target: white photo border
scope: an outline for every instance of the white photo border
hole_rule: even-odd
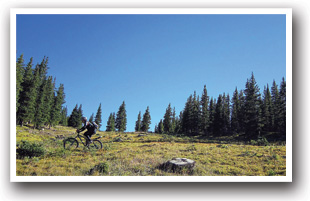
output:
[[[292,182],[292,170],[293,166],[292,161],[292,93],[293,86],[292,73],[292,8],[11,8],[10,13],[10,102],[11,100],[10,109],[10,181],[13,182]],[[16,96],[16,15],[20,14],[282,14],[286,15],[286,102],[286,176],[93,176],[91,177],[81,176],[16,176],[16,108],[15,104]]]

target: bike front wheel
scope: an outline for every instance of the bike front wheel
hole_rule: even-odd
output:
[[[64,144],[62,145],[64,145],[64,149],[71,150],[78,148],[79,144],[77,140],[74,138],[68,138],[64,140]]]
[[[89,149],[97,150],[102,149],[103,146],[101,141],[97,140],[93,140],[93,142],[89,144]]]

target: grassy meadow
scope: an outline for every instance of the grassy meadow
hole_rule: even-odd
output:
[[[16,131],[17,151],[25,141],[29,144],[36,144],[40,151],[38,155],[32,156],[23,156],[17,153],[16,160],[16,175],[19,176],[177,176],[276,176],[286,176],[286,146],[271,144],[267,146],[246,145],[241,142],[231,142],[216,140],[208,140],[183,136],[173,136],[150,133],[128,133],[106,132],[97,132],[97,136],[102,136],[103,149],[97,151],[89,150],[82,145],[73,151],[63,149],[63,140],[68,137],[72,137],[76,136],[75,129],[61,126],[50,129],[40,130],[36,130],[26,127],[17,126]],[[194,160],[196,163],[193,171],[184,171],[176,173],[162,170],[157,166],[173,158],[186,158]]]

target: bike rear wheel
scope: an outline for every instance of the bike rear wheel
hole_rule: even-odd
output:
[[[77,140],[74,138],[68,138],[64,140],[64,144],[62,145],[64,145],[64,149],[71,150],[78,148],[79,144]]]
[[[89,144],[89,149],[97,150],[102,149],[103,146],[101,141],[97,140],[93,140],[93,142]]]

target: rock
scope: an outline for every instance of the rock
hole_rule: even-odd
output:
[[[62,135],[58,135],[54,138],[59,139],[63,139],[66,138]]]
[[[117,142],[122,142],[124,141],[120,138],[116,138],[112,141]]]
[[[195,161],[190,159],[184,158],[175,158],[173,159],[168,161],[160,165],[159,168],[166,171],[179,172],[180,172],[184,169],[191,171],[194,167],[195,165]]]

